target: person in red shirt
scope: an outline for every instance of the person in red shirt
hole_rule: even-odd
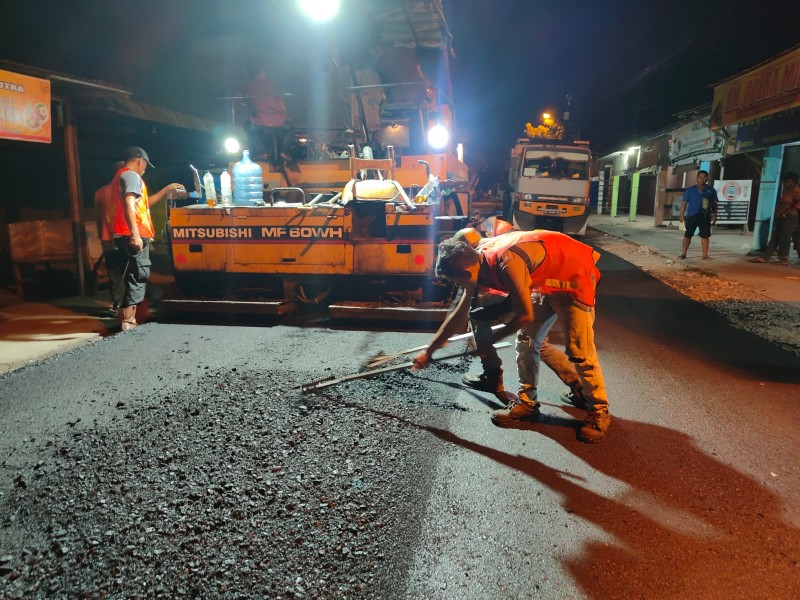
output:
[[[251,155],[256,158],[267,157],[272,166],[278,166],[291,158],[287,153],[293,137],[293,125],[276,84],[267,77],[262,61],[254,56],[247,60],[246,66],[249,78],[242,88],[241,93],[250,112],[249,120],[245,124]]]
[[[592,444],[603,439],[611,421],[605,384],[594,341],[594,319],[595,289],[600,276],[595,264],[599,256],[592,248],[559,232],[541,231],[522,232],[513,231],[487,240],[475,248],[458,239],[446,240],[439,245],[436,274],[465,289],[461,299],[442,324],[430,345],[414,359],[416,369],[426,368],[434,352],[443,346],[451,335],[464,327],[474,298],[480,287],[493,289],[508,294],[512,307],[509,320],[489,336],[479,335],[479,329],[474,327],[477,351],[485,370],[480,376],[466,376],[462,379],[468,387],[495,392],[502,387],[501,362],[492,344],[516,331],[520,387],[519,394],[505,408],[492,412],[492,422],[499,427],[513,427],[521,422],[538,420],[540,407],[537,397],[538,375],[542,344],[555,321],[559,321],[565,338],[566,354],[580,379],[587,414],[577,439]],[[541,304],[533,305],[532,294],[541,297]],[[484,326],[480,331],[491,331]]]
[[[112,190],[111,181],[96,191],[94,197],[94,204],[97,217],[98,230],[103,250],[103,259],[105,263],[109,281],[109,291],[112,303],[111,311],[116,318],[124,289],[122,278],[125,260],[118,252],[114,242],[114,233],[116,209],[116,200]],[[124,162],[120,161],[114,164],[112,171],[114,175],[124,166]]]
[[[791,246],[794,237],[795,248],[800,255],[800,249],[795,231],[798,227],[798,215],[800,211],[800,187],[798,187],[798,175],[792,171],[784,175],[782,194],[776,206],[773,224],[773,231],[768,244],[760,256],[750,259],[750,262],[767,263],[777,250],[779,257],[779,264],[789,267],[789,258]]]

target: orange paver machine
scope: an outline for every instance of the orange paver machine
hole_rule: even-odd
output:
[[[324,305],[333,317],[440,321],[451,305],[456,290],[433,275],[438,242],[468,224],[472,191],[467,167],[460,158],[463,149],[453,137],[436,146],[427,135],[434,127],[455,129],[448,68],[451,41],[439,0],[394,0],[377,5],[368,1],[360,15],[369,17],[371,30],[379,33],[382,45],[410,47],[441,59],[436,69],[438,86],[431,86],[419,104],[380,104],[380,115],[368,118],[360,94],[391,85],[359,85],[353,67],[339,92],[359,100],[347,104],[356,108],[338,140],[347,139],[340,152],[327,152],[335,143],[325,144],[326,153],[312,152],[276,167],[262,161],[263,202],[211,206],[200,204],[170,208],[168,227],[176,286],[162,301],[165,309],[286,314],[307,305]],[[297,128],[307,143],[319,132]]]

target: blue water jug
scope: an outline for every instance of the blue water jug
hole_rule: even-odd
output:
[[[233,195],[234,205],[243,205],[250,206],[263,203],[262,174],[262,170],[261,166],[251,160],[248,150],[244,150],[242,160],[234,164],[233,169]]]

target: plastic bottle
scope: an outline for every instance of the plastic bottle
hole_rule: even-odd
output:
[[[221,199],[221,204],[225,206],[229,206],[233,205],[232,194],[231,177],[227,170],[226,170],[221,173],[220,179],[221,193],[220,191]]]
[[[234,204],[251,206],[255,204],[260,204],[263,202],[262,175],[262,168],[258,164],[251,161],[248,149],[243,152],[242,160],[233,165]]]
[[[414,199],[414,203],[422,203],[436,200],[434,198],[430,198],[438,186],[439,182],[439,178],[431,174],[428,181],[422,189],[418,193]]]
[[[213,177],[210,171],[206,171],[203,177],[203,185],[205,189],[206,195],[206,201],[209,207],[214,207],[217,203],[217,197]]]

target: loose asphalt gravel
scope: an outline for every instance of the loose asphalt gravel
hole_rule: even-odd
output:
[[[437,414],[461,407],[438,400],[430,386],[401,371],[376,380],[359,380],[303,396],[298,386],[308,375],[284,369],[276,372],[232,369],[209,370],[182,389],[154,393],[151,397],[112,403],[116,415],[93,423],[69,422],[68,433],[34,441],[39,459],[30,468],[18,469],[0,504],[0,598],[95,598],[192,597],[215,598],[315,598],[400,597],[402,587],[394,576],[404,572],[429,489],[436,440],[415,422],[435,423]],[[455,377],[465,367],[439,363],[431,367],[431,375]],[[393,390],[399,386],[410,401],[394,402]]]

